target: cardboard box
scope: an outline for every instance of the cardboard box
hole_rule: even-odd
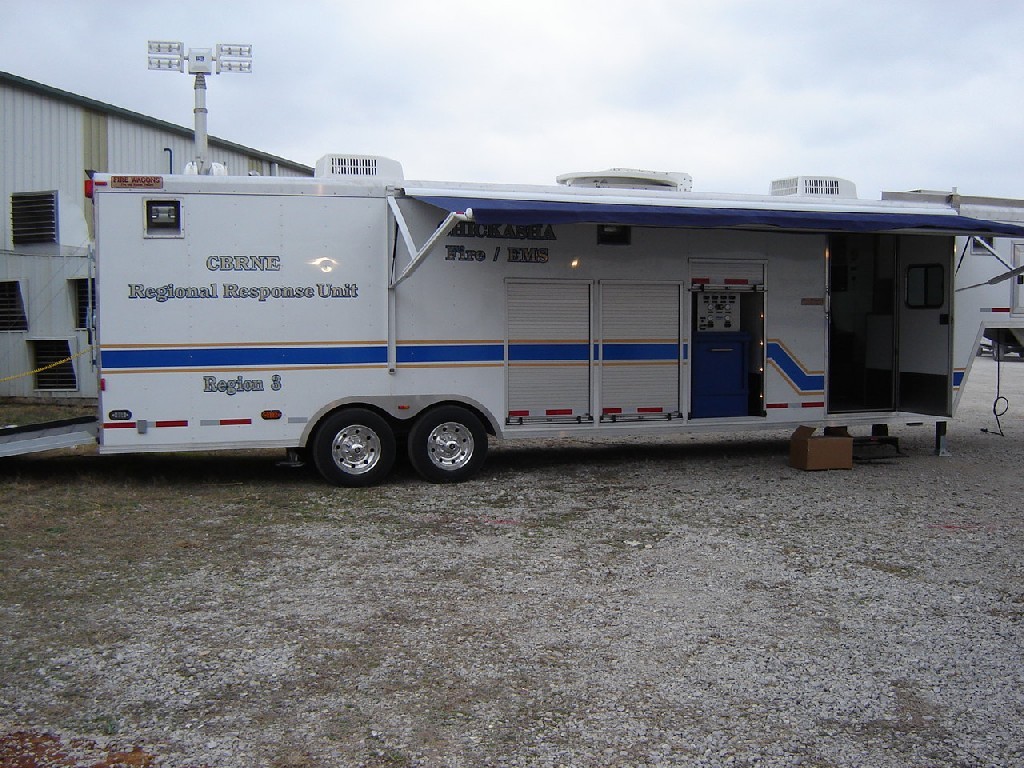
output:
[[[790,467],[807,470],[852,469],[853,463],[853,437],[834,435],[814,436],[815,427],[799,426],[793,434],[790,443]]]

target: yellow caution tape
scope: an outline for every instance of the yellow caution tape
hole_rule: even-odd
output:
[[[33,370],[1,378],[0,383],[10,381],[39,373],[59,366],[72,361],[91,351],[94,347],[90,345],[80,352],[71,356]]]

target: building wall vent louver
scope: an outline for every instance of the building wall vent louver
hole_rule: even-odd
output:
[[[58,243],[57,191],[49,192],[23,193],[11,194],[12,243],[16,246],[33,244]]]
[[[835,198],[857,199],[856,185],[848,180],[835,177],[815,176],[797,176],[772,181],[770,192],[772,196],[801,196]]]
[[[78,384],[70,348],[70,341],[62,339],[51,339],[47,340],[33,340],[29,342],[31,348],[35,369],[35,389],[40,390],[77,390]]]
[[[0,285],[0,331],[24,331],[28,329],[28,322],[20,281],[2,281]]]

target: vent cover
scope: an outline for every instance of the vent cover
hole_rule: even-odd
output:
[[[16,193],[11,196],[12,241],[15,246],[21,245],[58,242],[57,213],[57,192],[43,192],[41,193]]]
[[[317,161],[315,169],[315,176],[354,180],[374,179],[386,182],[401,181],[404,177],[401,165],[396,161],[387,158],[375,156],[330,154],[322,157]]]
[[[692,192],[692,178],[689,174],[681,172],[667,172],[622,168],[613,168],[597,172],[574,172],[560,175],[555,179],[560,185],[580,187],[661,190],[669,190],[679,192]]]
[[[33,354],[35,369],[35,388],[39,390],[77,390],[77,380],[70,350],[70,343],[66,340],[59,340],[35,340],[30,342]]]
[[[836,177],[814,176],[798,176],[772,181],[770,193],[774,196],[806,196],[836,198],[853,199],[857,198],[856,188],[853,182]]]
[[[5,281],[0,283],[0,331],[23,331],[28,329],[28,322],[19,281]]]
[[[73,299],[76,330],[87,330],[90,326],[90,309],[95,310],[96,302],[95,282],[90,278],[77,278],[70,280],[70,293]]]

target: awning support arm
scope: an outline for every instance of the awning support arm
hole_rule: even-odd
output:
[[[393,289],[415,271],[443,237],[447,236],[457,224],[472,221],[472,209],[467,209],[465,213],[455,212],[450,212],[441,224],[420,248],[416,247],[404,216],[393,195],[387,197],[388,204],[394,216],[407,249],[413,256],[409,263],[401,273],[396,278],[395,273],[396,264],[393,262],[389,288]]]

